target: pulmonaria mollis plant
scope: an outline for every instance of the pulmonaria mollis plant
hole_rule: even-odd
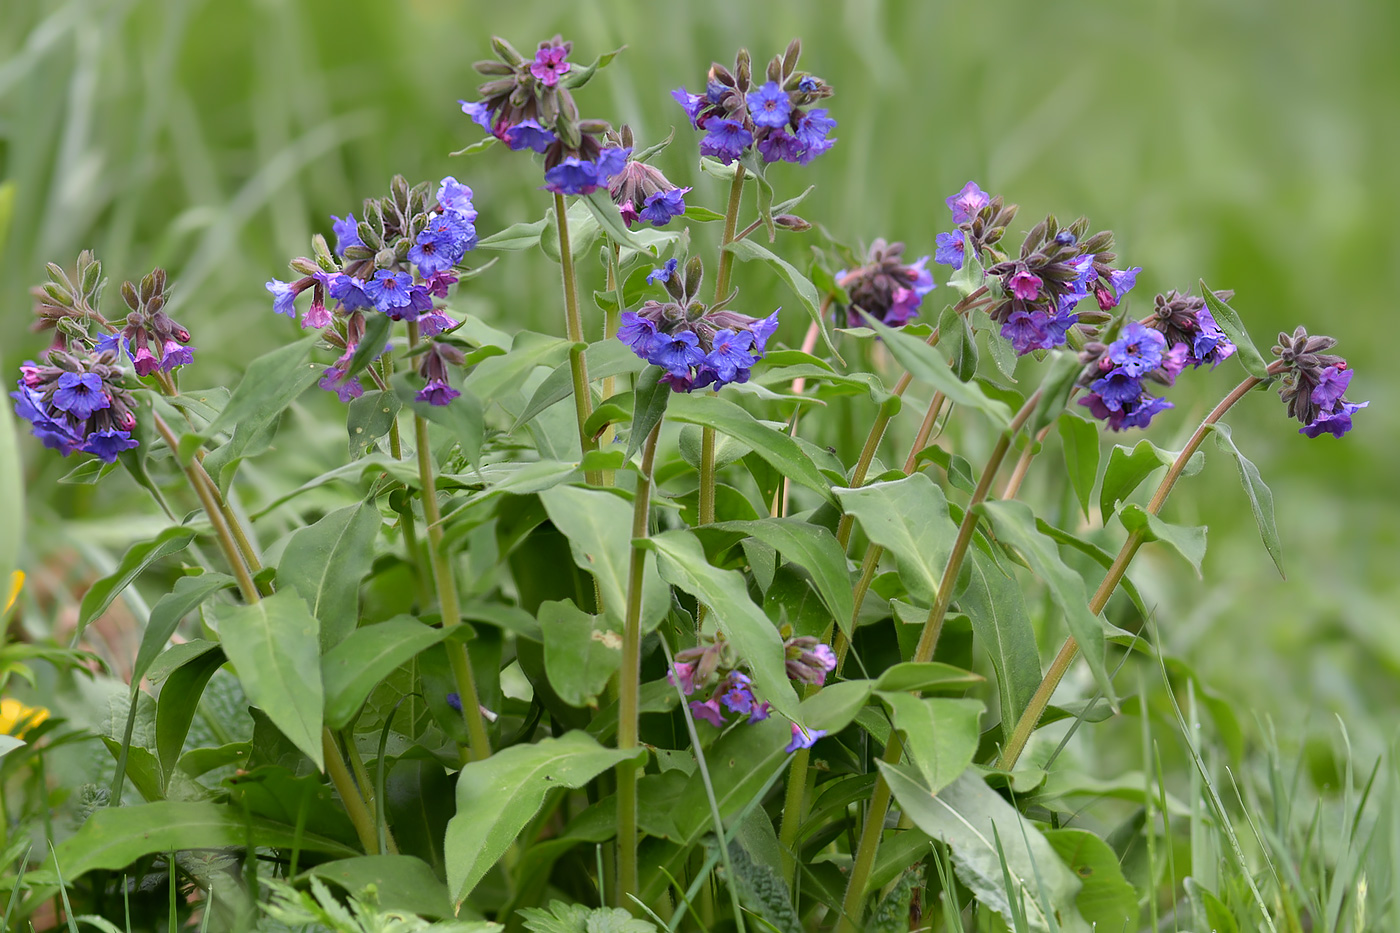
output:
[[[791,211],[764,171],[774,161],[808,164],[832,146],[831,87],[798,67],[799,42],[754,75],[748,53],[711,70],[704,93],[675,92],[700,137],[685,162],[729,182],[722,214],[697,178],[663,176],[627,127],[580,117],[572,94],[613,58],[575,63],[572,44],[555,36],[525,56],[501,39],[469,114],[496,144],[541,155],[548,210],[479,237],[473,190],[452,174],[412,186],[402,177],[343,217],[265,288],[290,340],[254,361],[235,387],[188,388],[201,372],[163,270],[121,286],[121,318],[100,313],[101,268],[89,253],[36,289],[38,329],[54,333],[44,356],[21,365],[14,406],[46,446],[121,463],[169,523],[153,540],[140,540],[78,604],[80,634],[137,578],[152,608],[138,659],[106,658],[130,683],[95,674],[127,707],[96,728],[113,754],[102,783],[74,788],[76,830],[37,875],[11,884],[27,917],[65,871],[71,914],[105,910],[177,875],[212,929],[248,927],[259,911],[332,924],[340,903],[321,880],[345,879],[361,927],[384,919],[365,889],[406,910],[545,930],[646,929],[660,916],[677,932],[768,926],[786,933],[920,928],[912,905],[940,903],[974,929],[1138,930],[1138,903],[1190,910],[1201,901],[1149,870],[1111,878],[1121,852],[1193,845],[1196,834],[1138,814],[1102,840],[1053,787],[1079,787],[1061,755],[1072,709],[1095,710],[1158,675],[1130,646],[1152,640],[1137,592],[1123,577],[1142,546],[1165,542],[1199,565],[1205,531],[1173,525],[1164,504],[1212,433],[1240,472],[1271,555],[1280,560],[1268,491],[1221,419],[1246,414],[1253,389],[1274,385],[1306,436],[1345,435],[1365,403],[1346,399],[1354,374],[1329,337],[1282,333],[1267,364],[1224,291],[1162,292],[1144,309],[1138,278],[1158,273],[1118,262],[1111,233],[1050,217],[1020,231],[1015,207],[972,182],[923,206],[953,216],[930,261],[882,238],[860,253]],[[478,251],[518,251],[517,277],[558,266],[562,327],[452,305]],[[1204,366],[1244,368],[1244,376],[1173,452],[1142,439],[1101,459],[1099,430],[1189,428],[1161,393]],[[801,350],[784,346],[768,286],[792,292],[788,313],[811,321]],[[478,307],[520,309],[518,284],[484,279]],[[42,803],[20,833],[51,825],[49,774],[26,780]],[[218,850],[228,869],[168,851],[179,845]],[[109,468],[85,460],[64,481],[96,482]],[[1168,699],[1146,695],[1117,715],[1142,715]],[[926,180],[876,187],[920,198]],[[1080,653],[1091,677],[1060,684]],[[218,742],[191,736],[194,709]],[[813,253],[790,236],[828,237]],[[273,462],[249,482],[243,463]],[[1150,498],[1138,489],[1166,466]]]

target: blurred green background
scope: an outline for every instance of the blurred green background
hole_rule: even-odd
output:
[[[1357,372],[1352,395],[1373,401],[1347,439],[1304,439],[1273,396],[1252,395],[1227,420],[1274,490],[1289,579],[1280,582],[1257,538],[1234,467],[1216,453],[1167,508],[1178,521],[1211,525],[1205,584],[1167,554],[1146,552],[1138,570],[1167,644],[1249,714],[1273,718],[1286,735],[1310,726],[1333,735],[1337,713],[1364,754],[1390,742],[1400,668],[1400,489],[1396,476],[1400,376],[1382,334],[1400,292],[1400,229],[1389,214],[1400,202],[1400,6],[1387,0],[1269,0],[1021,3],[853,2],[482,2],[333,0],[4,0],[0,44],[0,178],[14,184],[13,214],[0,256],[0,349],[6,373],[45,344],[29,332],[28,288],[50,259],[68,266],[79,248],[95,247],[114,283],[163,264],[177,281],[175,312],[200,347],[197,385],[231,380],[247,359],[293,336],[295,324],[273,316],[262,283],[307,249],[307,237],[402,173],[414,181],[452,173],[476,189],[482,235],[543,213],[537,166],[502,151],[456,160],[446,154],[481,137],[455,102],[476,97],[472,60],[489,57],[489,35],[502,34],[523,49],[557,31],[573,39],[580,63],[625,43],[628,51],[578,95],[585,114],[632,124],[645,145],[679,128],[660,164],[711,207],[722,207],[718,183],[695,171],[695,138],[668,92],[703,86],[705,67],[745,45],[764,61],[796,34],[805,40],[803,65],[835,85],[838,146],[811,167],[776,166],[779,194],[819,185],[800,212],[847,240],[902,239],[919,256],[950,223],[942,199],[970,178],[1022,205],[1020,231],[1049,210],[1066,220],[1082,212],[1117,233],[1121,258],[1144,268],[1133,303],[1139,314],[1154,291],[1193,287],[1198,278],[1238,291],[1234,302],[1262,347],[1298,323],[1337,336]],[[466,306],[504,329],[560,330],[558,284],[537,255],[510,254],[472,288]],[[50,485],[70,466],[28,444],[33,563],[56,545],[53,517],[97,515],[124,493],[121,480],[95,494]],[[1199,417],[1240,377],[1235,363],[1183,380],[1151,436],[1164,447],[1178,446]],[[755,269],[739,271],[746,298],[765,308],[792,298]],[[804,263],[807,244],[790,235],[777,248]],[[789,318],[781,339],[798,342],[802,324]]]

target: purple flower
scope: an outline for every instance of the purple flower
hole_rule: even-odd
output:
[[[363,395],[363,387],[358,377],[343,382],[344,371],[335,367],[327,368],[318,382],[318,386],[324,390],[336,392],[340,401],[346,403]],[[346,353],[354,353],[352,349]]]
[[[705,124],[706,135],[700,144],[700,154],[714,157],[722,163],[727,165],[733,163],[753,141],[753,135],[737,121],[726,119],[711,119]]]
[[[1069,283],[1072,293],[1081,297],[1087,295],[1090,285],[1098,275],[1094,267],[1095,254],[1084,254],[1068,262],[1074,274],[1074,279]]]
[[[672,91],[672,96],[683,108],[692,126],[698,126],[697,119],[699,113],[707,100],[702,96],[691,94],[682,86]]]
[[[1112,271],[1109,276],[1109,281],[1116,293],[1118,300],[1121,301],[1135,285],[1138,274],[1142,271],[1141,267],[1132,267],[1128,269]]]
[[[1079,315],[1073,310],[1079,299],[1072,296],[1062,296],[1059,305],[1059,309],[1054,317],[1048,319],[1045,326],[1048,339],[1048,347],[1056,347],[1061,346],[1066,342],[1069,329],[1079,322]]]
[[[749,326],[749,332],[753,335],[754,345],[760,356],[766,349],[766,344],[769,338],[778,328],[778,316],[780,308],[767,317],[756,321]]]
[[[759,88],[748,93],[746,100],[753,122],[757,126],[773,128],[780,128],[786,125],[791,111],[791,103],[787,93],[783,91],[777,82],[769,81]]]
[[[1042,284],[1041,278],[1023,269],[1011,276],[1008,283],[1011,292],[1017,298],[1028,302],[1036,300],[1039,296]]]
[[[1177,344],[1164,353],[1158,372],[1166,381],[1167,386],[1174,385],[1176,378],[1183,370],[1188,360],[1188,348],[1186,344]]]
[[[667,678],[668,682],[674,685],[678,685],[684,695],[689,696],[695,692],[696,686],[694,679],[695,663],[675,662],[672,671],[668,673]]]
[[[823,730],[816,729],[808,731],[795,723],[791,723],[792,738],[789,744],[783,750],[788,753],[793,753],[800,749],[812,747],[818,739],[828,734]]]
[[[799,160],[801,164],[808,164],[819,155],[831,149],[837,140],[827,137],[830,131],[838,122],[828,116],[828,110],[824,108],[817,108],[810,111],[799,121],[796,136],[803,149]]]
[[[780,161],[792,163],[798,163],[802,160],[803,149],[797,137],[783,130],[777,130],[759,141],[757,148],[765,163]]]
[[[397,309],[409,307],[411,299],[409,292],[413,279],[406,273],[382,269],[376,272],[372,279],[365,282],[363,287],[366,295],[371,299],[378,310],[387,314]]]
[[[1044,349],[1049,343],[1049,335],[1046,329],[1048,318],[1043,312],[1018,310],[1011,313],[1001,328],[1001,336],[1011,342],[1014,350],[1019,355],[1024,355],[1036,349]]]
[[[160,369],[160,360],[151,351],[148,346],[138,346],[132,357],[134,368],[139,376],[148,376]]]
[[[132,438],[129,432],[115,429],[106,429],[90,433],[79,449],[92,454],[107,463],[115,462],[120,452],[138,447],[140,443]]]
[[[534,119],[525,119],[505,129],[502,138],[513,151],[532,150],[541,154],[558,139],[553,132],[543,127]]]
[[[265,287],[274,297],[274,313],[284,314],[292,318],[296,317],[294,302],[300,291],[292,284],[282,282],[274,278],[265,283]]]
[[[444,382],[435,380],[427,383],[424,388],[418,391],[415,396],[415,401],[426,402],[435,406],[444,406],[460,395],[460,392]]]
[[[571,70],[572,64],[564,60],[569,51],[559,45],[538,50],[534,61],[530,66],[530,73],[538,79],[547,87],[555,87],[559,82],[560,77]]]
[[[1148,328],[1138,322],[1134,321],[1127,324],[1118,340],[1111,344],[1108,351],[1108,357],[1126,376],[1139,377],[1155,369],[1161,364],[1166,343],[1166,337],[1157,330]]]
[[[690,701],[690,708],[695,718],[705,720],[717,728],[722,728],[724,724],[723,714],[720,708],[718,698],[712,696],[708,701]]]
[[[752,711],[750,712],[748,721],[750,724],[762,721],[770,717],[771,706],[767,701],[754,703]]]
[[[447,271],[459,262],[467,250],[474,247],[477,240],[475,228],[454,212],[445,212],[431,219],[428,225],[419,235],[406,257],[417,266],[421,276],[427,278]]]
[[[610,147],[600,151],[595,161],[598,185],[606,186],[611,178],[624,169],[633,152],[632,147]]]
[[[333,222],[333,231],[337,240],[334,252],[338,256],[343,257],[346,248],[353,246],[363,247],[364,245],[358,233],[356,221],[352,213],[348,213],[343,220],[335,215],[330,215]]]
[[[448,272],[442,272],[431,275],[423,285],[433,297],[446,298],[449,286],[455,284],[459,281],[458,277]]]
[[[453,176],[447,176],[442,179],[436,196],[439,206],[445,211],[449,211],[457,215],[459,219],[468,224],[473,223],[477,218],[478,214],[472,202],[473,193],[471,188],[458,182]]]
[[[974,181],[969,181],[958,193],[945,199],[946,204],[952,212],[952,218],[955,225],[971,221],[980,211],[990,203],[990,197]]]
[[[419,315],[418,322],[421,336],[428,337],[436,335],[455,328],[459,324],[456,320],[439,310],[435,309]]]
[[[492,109],[484,102],[470,102],[463,100],[459,100],[462,111],[481,127],[489,133],[493,133],[492,120]]]
[[[603,149],[594,161],[587,161],[569,157],[545,173],[546,189],[558,194],[586,195],[606,185],[611,177],[621,171],[631,153],[631,148],[614,148]]]
[[[964,260],[965,242],[963,233],[959,230],[954,232],[937,234],[934,262],[950,266],[955,270],[961,269]]]
[[[1333,409],[1344,394],[1355,372],[1348,368],[1344,362],[1323,370],[1319,379],[1311,394],[1312,402],[1325,410]]]
[[[303,329],[310,327],[319,329],[329,326],[332,322],[332,316],[327,309],[319,292],[314,295],[311,303],[306,312],[302,316],[301,325]]]
[[[656,324],[631,311],[622,313],[616,337],[632,348],[634,353],[642,359],[648,359],[651,353],[652,343],[657,333]]]
[[[172,370],[177,366],[192,364],[194,348],[180,343],[172,339],[167,339],[163,345],[160,363],[160,369],[167,372]]]
[[[1115,424],[1110,419],[1110,427],[1117,431],[1128,428],[1146,428],[1153,417],[1160,412],[1175,407],[1164,399],[1152,396],[1144,392],[1139,397],[1136,403],[1123,409],[1121,423]]]
[[[686,209],[683,196],[692,189],[687,187],[655,192],[647,197],[642,208],[638,213],[638,219],[647,221],[657,227],[665,226],[671,219],[683,215]]]
[[[1190,361],[1197,366],[1207,362],[1217,364],[1232,355],[1236,348],[1225,333],[1220,329],[1208,309],[1202,308],[1196,313],[1197,332],[1192,339]]]
[[[80,420],[86,420],[97,410],[109,408],[112,402],[104,389],[101,377],[94,373],[80,373],[64,372],[57,380],[57,388],[51,399],[54,408],[63,411]]]
[[[95,344],[95,352],[100,354],[107,351],[119,352],[123,344],[123,338],[119,331],[106,334],[97,340]],[[129,339],[125,342],[129,351]]]
[[[1335,410],[1320,412],[1312,422],[1301,428],[1298,432],[1315,439],[1325,432],[1339,439],[1353,428],[1351,416],[1357,411],[1369,406],[1369,402],[1352,403],[1344,402]]]
[[[747,381],[748,370],[756,361],[749,351],[754,342],[754,334],[745,331],[720,330],[713,336],[713,349],[705,358],[705,363],[715,375],[715,389],[717,390],[727,383]],[[738,378],[742,372],[744,378]]]
[[[1106,375],[1092,382],[1089,387],[1102,399],[1103,405],[1110,411],[1120,411],[1137,400],[1142,393],[1142,388],[1139,377],[1130,374],[1120,367],[1113,370]]]
[[[730,711],[742,714],[749,714],[752,710],[757,701],[750,687],[750,677],[738,671],[732,671],[729,675],[720,697],[722,702]]]
[[[665,263],[663,267],[655,268],[645,276],[645,281],[649,284],[655,284],[658,282],[668,282],[673,274],[675,274],[678,264],[678,259],[672,258]]]
[[[694,333],[689,331],[681,331],[674,334],[663,335],[659,334],[652,340],[648,362],[661,366],[669,373],[678,377],[689,377],[690,366],[697,366],[704,362],[705,355],[698,345],[698,339]]]
[[[366,283],[362,280],[342,273],[331,278],[328,290],[331,297],[339,301],[345,310],[350,311],[374,307],[374,302],[366,290]]]

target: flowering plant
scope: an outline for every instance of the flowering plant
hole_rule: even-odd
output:
[[[557,35],[526,56],[500,38],[464,113],[488,135],[468,151],[504,144],[546,200],[545,217],[479,233],[478,192],[452,174],[412,184],[403,177],[341,218],[265,286],[289,342],[252,362],[234,390],[201,389],[192,333],[165,311],[172,283],[160,268],[119,288],[126,317],[107,316],[102,265],[88,252],[35,289],[38,329],[54,332],[51,347],[19,369],[12,408],[43,445],[80,461],[69,481],[97,482],[121,464],[169,522],[82,597],[78,636],[139,578],[158,591],[110,729],[111,782],[89,789],[78,829],[11,886],[24,914],[58,890],[102,910],[139,878],[182,873],[206,912],[230,923],[334,914],[327,882],[387,911],[548,929],[761,922],[779,928],[893,929],[930,896],[1022,929],[1136,928],[1137,894],[1119,872],[1108,908],[1068,844],[1039,727],[1117,702],[1117,672],[1142,636],[1147,614],[1125,572],[1143,544],[1162,542],[1200,567],[1205,529],[1168,523],[1162,506],[1212,434],[1238,467],[1271,555],[1280,560],[1269,491],[1221,420],[1256,388],[1274,386],[1308,438],[1345,435],[1365,403],[1346,399],[1354,375],[1327,336],[1282,333],[1267,363],[1223,290],[1165,291],[1136,313],[1143,268],[1118,261],[1112,233],[1047,217],[1018,234],[1018,208],[970,181],[945,200],[953,224],[910,263],[903,243],[880,240],[858,251],[794,213],[805,195],[776,202],[777,162],[816,177],[836,141],[834,88],[800,68],[796,40],[757,73],[748,51],[673,95],[693,129],[699,170],[729,183],[722,213],[650,164],[667,143],[640,149],[631,128],[581,116],[574,97],[612,56],[583,67]],[[464,293],[493,288],[481,252],[535,252],[559,267],[563,335],[503,332],[470,311]],[[346,423],[348,462],[270,490],[240,470],[278,444],[294,443],[283,419],[314,383]],[[1174,407],[1164,393],[1196,369],[1239,363],[1246,375],[1175,452],[1141,439],[1101,457],[1097,421],[1116,435],[1148,428]],[[1081,504],[1086,525],[1066,531],[1023,501],[1023,480],[1039,466]],[[772,272],[794,295],[786,312],[747,298],[734,261]],[[1047,636],[1022,593],[1038,593],[1069,633],[1046,671],[1039,660]],[[1093,679],[1087,703],[1051,705],[1061,680],[1081,652]],[[61,717],[4,715],[19,744],[60,736]],[[784,257],[778,234],[817,240],[808,275]],[[838,447],[820,412],[846,411],[865,437]],[[596,315],[579,300],[593,244],[600,242]],[[910,437],[890,432],[905,403],[924,413]],[[1066,469],[1036,460],[1056,429]],[[205,727],[225,741],[196,742],[191,727],[208,697]],[[1130,501],[1140,484],[1166,468],[1147,503]],[[217,846],[227,865],[192,857]]]

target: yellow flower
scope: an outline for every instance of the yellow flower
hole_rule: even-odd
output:
[[[5,603],[3,612],[0,612],[0,617],[8,613],[16,601],[21,590],[26,575],[21,571],[16,570],[12,574],[10,587],[8,597]]]
[[[42,707],[30,707],[15,698],[6,698],[0,701],[0,733],[12,735],[19,737],[27,730],[45,721],[49,716],[49,711]]]

